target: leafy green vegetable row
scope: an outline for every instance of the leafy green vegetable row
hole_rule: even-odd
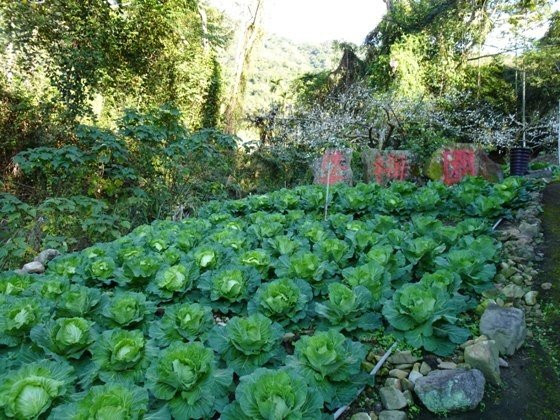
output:
[[[459,219],[458,203],[468,195],[488,194],[500,202],[500,216],[524,200],[524,185],[514,177],[494,186],[473,178],[449,190],[437,183],[413,190],[409,183],[395,183],[388,191],[369,185],[336,188],[329,218],[309,204],[312,196],[318,202],[322,189],[314,186],[224,204],[220,211],[210,205],[202,216],[178,223],[162,221],[140,227],[124,238],[54,259],[42,276],[7,273],[0,274],[0,367],[4,373],[0,387],[0,416],[23,418],[49,417],[54,418],[200,418],[222,413],[222,418],[318,418],[325,406],[329,411],[349,402],[358,390],[372,379],[359,369],[368,348],[357,340],[364,334],[384,327],[411,345],[444,355],[466,340],[469,332],[462,325],[462,315],[476,304],[477,294],[492,286],[499,246],[489,234],[489,219],[463,217],[458,223],[442,216]],[[406,208],[424,196],[436,197],[444,203],[424,214],[406,217]],[[395,216],[375,212],[376,198],[385,203],[387,194],[396,199]],[[282,340],[286,333],[302,334],[293,349]]]

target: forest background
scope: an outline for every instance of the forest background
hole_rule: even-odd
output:
[[[115,239],[138,225],[160,218],[180,219],[195,213],[201,204],[213,199],[238,197],[311,182],[310,162],[329,147],[351,147],[357,156],[365,147],[412,150],[420,163],[441,145],[458,142],[477,143],[499,155],[524,141],[536,152],[548,149],[555,144],[560,86],[560,18],[555,2],[544,0],[385,0],[386,13],[358,46],[345,42],[302,44],[264,32],[263,19],[268,0],[241,1],[238,15],[226,15],[215,3],[198,0],[0,0],[0,269],[18,267],[41,249],[76,250],[95,242]],[[363,172],[357,157],[353,161],[355,177],[359,182]]]

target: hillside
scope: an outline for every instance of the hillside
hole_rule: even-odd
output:
[[[317,72],[332,68],[336,60],[337,54],[329,42],[318,44],[300,44],[286,38],[280,37],[273,34],[268,34],[264,38],[260,47],[255,54],[255,60],[249,71],[247,80],[246,103],[246,110],[250,112],[267,106],[271,101],[279,99],[293,80],[308,72]]]

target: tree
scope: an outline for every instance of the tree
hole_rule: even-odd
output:
[[[246,74],[251,62],[254,48],[262,35],[262,22],[265,0],[254,0],[247,7],[246,20],[242,25],[238,37],[234,66],[234,72],[226,104],[225,113],[225,128],[228,133],[235,134],[237,130],[240,118],[243,113],[243,109],[244,95],[246,87]]]
[[[46,2],[2,0],[0,12],[6,23],[5,27],[8,40],[18,53],[19,58],[26,68],[32,71],[34,66],[44,66],[47,76],[67,107],[68,117],[75,118],[91,113],[91,100],[101,94],[108,120],[124,106],[148,107],[168,102],[175,103],[185,114],[190,126],[195,128],[201,125],[203,105],[216,78],[214,53],[211,47],[220,44],[220,39],[212,34],[214,15],[207,16],[197,0],[171,0],[167,1],[141,0],[120,1],[114,0],[53,0]]]
[[[547,0],[394,0],[386,2],[388,9],[387,13],[377,27],[367,36],[368,60],[372,82],[378,88],[387,89],[392,88],[408,95],[422,95],[428,93],[441,95],[461,87],[468,59],[475,48],[483,44],[490,31],[497,26],[507,23],[514,26],[518,25],[522,16],[528,19],[537,19],[542,17],[542,6],[547,4]]]

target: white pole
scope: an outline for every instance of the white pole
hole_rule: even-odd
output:
[[[523,145],[524,149],[526,146],[526,74],[525,70],[523,70],[522,77],[522,115]]]

